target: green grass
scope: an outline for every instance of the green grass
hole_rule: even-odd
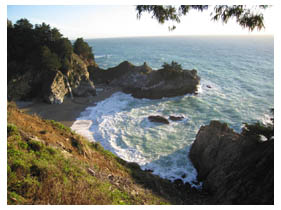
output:
[[[50,120],[45,120],[22,113],[12,107],[8,107],[9,113],[7,130],[8,132],[7,151],[8,163],[7,171],[8,175],[7,189],[8,199],[8,204],[93,204],[116,204],[120,205],[125,204],[190,204],[189,196],[185,191],[180,191],[170,182],[152,174],[141,170],[139,164],[126,162],[109,151],[105,150],[99,143],[89,141],[71,131],[71,129],[60,123]],[[26,121],[32,120],[32,130]]]
[[[128,193],[119,189],[106,180],[100,180],[88,173],[87,170],[89,164],[76,158],[68,158],[63,155],[61,150],[45,145],[40,142],[30,140],[26,142],[20,138],[15,140],[14,135],[18,135],[16,131],[16,126],[9,126],[13,132],[10,132],[9,140],[14,139],[8,143],[8,204],[95,204],[133,204],[137,201],[131,197]],[[101,152],[109,159],[115,159],[116,156],[105,150],[99,144],[92,144],[92,149]],[[99,166],[95,166],[93,170],[99,170]],[[80,147],[83,144],[79,142]],[[78,147],[75,143],[74,147]]]
[[[67,131],[73,133],[74,133],[70,128],[66,126],[59,122],[52,120],[46,120],[46,122],[50,123],[55,127],[63,131]]]

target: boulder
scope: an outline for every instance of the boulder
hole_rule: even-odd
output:
[[[246,137],[235,132],[227,126],[227,124],[216,121],[212,121],[209,125],[201,127],[190,150],[189,156],[198,173],[198,180],[203,182],[203,187],[212,194],[216,204],[273,204],[274,195],[273,191],[274,187],[274,172],[273,168],[274,152],[273,141],[260,142]]]
[[[44,82],[42,85],[42,91],[44,100],[48,103],[53,104],[62,104],[65,96],[68,92],[68,90],[65,84],[65,82],[64,75],[59,71],[49,71],[45,73],[44,74]]]
[[[157,115],[155,116],[150,116],[148,117],[149,121],[154,122],[160,123],[169,124],[169,121],[164,117]]]
[[[182,116],[169,116],[169,119],[173,121],[180,121],[184,119],[184,117]]]

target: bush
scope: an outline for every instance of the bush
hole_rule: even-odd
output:
[[[181,65],[174,61],[172,61],[171,64],[169,64],[165,62],[164,63],[162,66],[164,70],[175,71],[179,71],[183,70],[181,66]]]
[[[7,131],[8,137],[12,135],[17,135],[18,133],[18,129],[15,125],[11,124],[8,124],[7,127]]]
[[[78,38],[74,43],[73,49],[75,53],[82,57],[90,60],[94,60],[94,56],[92,52],[92,48],[88,45],[89,44],[82,39],[84,38]]]
[[[29,148],[34,151],[40,151],[42,147],[42,144],[40,142],[32,140],[31,139],[28,143]]]
[[[83,154],[83,145],[79,140],[72,137],[71,140],[71,145],[76,148],[77,148],[79,154]]]

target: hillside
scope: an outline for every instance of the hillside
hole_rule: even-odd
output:
[[[105,150],[99,143],[90,142],[76,134],[67,127],[55,121],[44,120],[35,115],[28,115],[17,109],[15,104],[9,102],[8,110],[8,204],[205,204],[209,203],[209,197],[205,192],[201,192],[179,182],[172,183],[148,172],[142,171],[138,165],[134,163],[129,163],[119,158],[110,152]]]

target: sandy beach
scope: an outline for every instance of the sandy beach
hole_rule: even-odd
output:
[[[31,103],[22,102],[20,101],[16,102],[18,107],[23,111],[30,114],[35,114],[39,116],[44,119],[54,120],[60,122],[69,127],[73,124],[76,119],[80,114],[86,107],[93,106],[100,101],[104,100],[109,97],[116,92],[121,91],[121,88],[117,87],[113,87],[104,85],[97,85],[96,88],[97,92],[97,96],[85,97],[74,97],[74,99],[68,98],[70,97],[65,97],[64,103],[60,104],[48,104],[44,102],[40,102],[36,101]]]

